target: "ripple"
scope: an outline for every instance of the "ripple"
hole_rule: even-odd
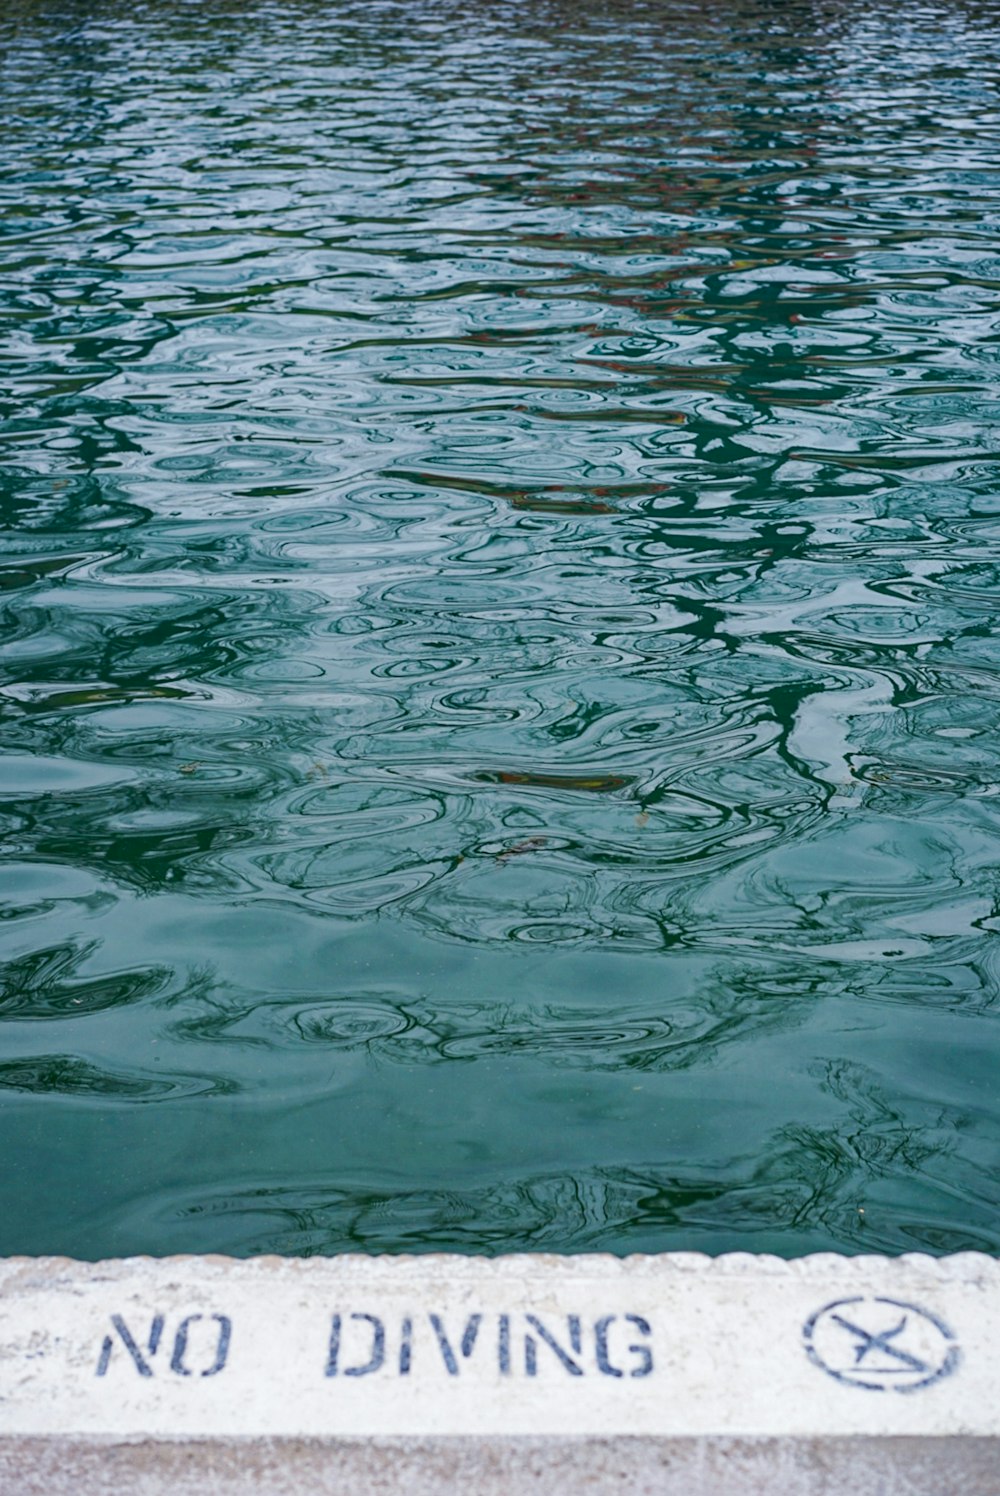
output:
[[[134,1071],[123,1073],[103,1070],[73,1056],[47,1055],[31,1059],[0,1062],[0,1089],[24,1092],[36,1095],[56,1095],[89,1098],[111,1097],[117,1100],[136,1102],[158,1101],[184,1094],[192,1094],[195,1088],[152,1077],[142,1079]]]
[[[0,986],[0,1023],[6,1019],[47,1021],[72,1016],[82,1016],[148,998],[166,985],[168,975],[165,970],[135,969],[107,976],[88,978],[79,973],[89,951],[68,943],[61,946],[39,949],[8,962],[4,969]]]
[[[407,1031],[411,1023],[390,1004],[383,1006],[352,1002],[335,1008],[319,1006],[298,1010],[293,1021],[295,1029],[306,1043],[335,1047],[367,1046]]]

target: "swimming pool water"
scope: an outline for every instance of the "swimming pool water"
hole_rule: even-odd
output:
[[[1000,908],[998,357],[1000,350],[1000,17],[994,5],[838,0],[324,3],[320,0],[10,0],[0,17],[0,305],[5,354],[0,534],[4,674],[0,686],[0,1132],[4,1155],[0,1253],[595,1250],[946,1251],[1000,1247],[997,973]]]

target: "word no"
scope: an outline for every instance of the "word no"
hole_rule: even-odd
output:
[[[232,1323],[228,1317],[220,1314],[191,1314],[182,1319],[172,1338],[168,1364],[170,1372],[181,1377],[218,1375],[226,1365],[232,1333]],[[165,1354],[158,1364],[162,1367],[166,1354],[164,1343],[165,1316],[154,1314],[148,1335],[134,1335],[119,1314],[111,1314],[111,1322],[115,1333],[104,1336],[96,1370],[98,1378],[106,1375],[116,1346],[129,1357],[139,1375],[146,1378],[154,1376],[154,1364],[162,1348]],[[200,1321],[203,1327],[193,1331]],[[193,1338],[196,1346],[188,1346]]]

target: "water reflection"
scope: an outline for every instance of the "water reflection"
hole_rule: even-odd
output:
[[[909,13],[853,0],[543,4],[528,12],[461,0],[431,5],[121,5],[14,0],[0,21],[9,164],[0,241],[11,358],[0,490],[2,972],[0,1090],[12,1178],[0,1249],[64,1251],[592,1248],[996,1249],[996,1115],[989,1101],[996,983],[995,517],[997,69],[990,8],[944,0]]]

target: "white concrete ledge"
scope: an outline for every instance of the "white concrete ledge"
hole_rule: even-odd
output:
[[[517,1496],[521,1493],[723,1496],[782,1491],[782,1496],[997,1496],[1000,1491],[1000,1263],[974,1253],[945,1259],[810,1257],[787,1263],[771,1257],[670,1255],[619,1260],[607,1257],[257,1259],[185,1258],[82,1264],[56,1258],[0,1262],[0,1494],[172,1496],[242,1493]]]

